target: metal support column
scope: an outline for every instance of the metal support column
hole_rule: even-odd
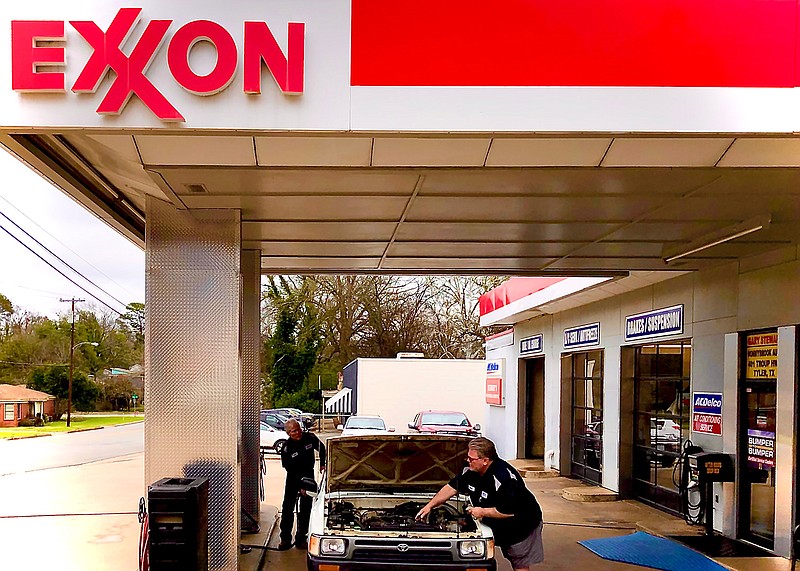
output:
[[[242,530],[253,530],[259,520],[260,502],[259,494],[260,440],[260,424],[259,420],[260,402],[260,250],[243,250],[241,254],[242,272],[241,342],[242,360],[241,401],[242,451]]]
[[[145,347],[147,410],[145,430],[145,482],[151,484],[163,478],[209,478],[208,533],[210,570],[237,570],[240,532],[240,467],[238,458],[241,410],[240,353],[240,212],[236,210],[177,210],[170,204],[148,196],[146,236],[146,334]]]

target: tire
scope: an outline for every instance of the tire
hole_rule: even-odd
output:
[[[282,439],[275,442],[274,447],[273,447],[276,453],[281,454],[284,447],[286,443],[286,440]]]

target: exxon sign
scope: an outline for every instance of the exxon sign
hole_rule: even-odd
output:
[[[230,33],[219,24],[208,20],[197,20],[186,23],[168,37],[173,20],[153,20],[147,23],[142,34],[127,56],[122,48],[140,17],[141,8],[121,8],[105,32],[93,21],[72,21],[68,22],[94,50],[70,90],[76,93],[94,93],[111,70],[117,75],[97,109],[97,113],[117,115],[121,113],[131,96],[135,95],[162,121],[185,121],[184,117],[148,78],[146,72],[163,43],[167,41],[167,63],[173,79],[188,92],[202,96],[215,94],[226,89],[234,79],[239,60],[239,49]],[[66,92],[64,67],[66,63],[65,47],[57,44],[66,42],[65,22],[56,20],[15,20],[11,22],[12,64],[12,88],[19,92]],[[305,23],[288,22],[287,53],[283,52],[267,24],[260,21],[246,21],[243,25],[243,92],[249,94],[261,94],[262,61],[266,65],[281,91],[286,94],[301,94],[304,88],[305,46]],[[189,66],[189,55],[196,42],[208,41],[216,51],[216,64],[208,74],[200,75]]]

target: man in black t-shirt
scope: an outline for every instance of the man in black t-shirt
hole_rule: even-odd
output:
[[[418,521],[426,519],[432,508],[444,503],[458,492],[468,495],[471,501],[470,514],[492,529],[496,544],[501,549],[516,571],[526,571],[533,565],[543,561],[542,526],[542,511],[535,497],[527,488],[518,471],[506,461],[498,458],[493,442],[485,438],[476,438],[469,442],[467,459],[469,466],[444,486],[417,514]]]
[[[315,450],[319,452],[320,462],[320,470],[324,470],[326,461],[326,450],[324,445],[315,434],[303,431],[299,423],[294,419],[289,419],[284,426],[289,437],[281,452],[281,463],[287,473],[286,478],[280,525],[280,536],[281,540],[278,546],[279,550],[289,549],[292,545],[292,532],[294,521],[294,508],[299,494],[299,509],[297,527],[295,535],[295,546],[300,549],[307,549],[307,536],[312,503],[312,499],[301,486],[301,479],[305,477],[314,479]]]

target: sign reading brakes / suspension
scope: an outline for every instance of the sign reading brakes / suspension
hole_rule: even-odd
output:
[[[646,338],[666,336],[683,333],[683,312],[684,308],[682,304],[670,307],[633,315],[626,317],[625,330],[625,341],[633,341]]]

